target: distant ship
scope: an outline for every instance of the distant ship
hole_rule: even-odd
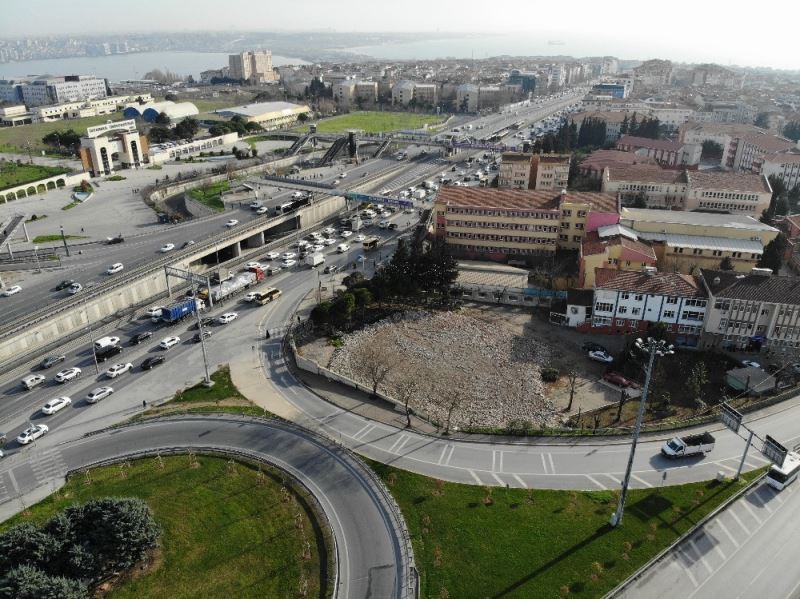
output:
[[[565,42],[561,40],[549,40],[548,43],[550,45],[565,45]]]

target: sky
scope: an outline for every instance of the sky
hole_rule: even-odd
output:
[[[662,57],[676,60],[800,69],[800,54],[796,49],[796,27],[800,17],[800,3],[796,0],[763,0],[756,4],[717,1],[679,0],[657,4],[631,0],[573,0],[569,2],[546,0],[295,0],[291,2],[259,0],[141,0],[117,2],[105,0],[80,0],[76,3],[59,0],[1,0],[0,37],[19,37],[23,35],[206,30],[291,31],[319,30],[354,31],[458,32],[516,36],[529,33],[565,41],[564,46],[551,46],[550,54],[609,55],[640,59]]]

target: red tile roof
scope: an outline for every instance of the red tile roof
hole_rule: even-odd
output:
[[[605,253],[607,247],[620,245],[625,249],[638,254],[645,258],[644,262],[651,261],[655,263],[657,259],[654,249],[650,246],[642,242],[621,236],[617,236],[609,238],[601,239],[597,231],[593,231],[585,234],[581,247],[581,254],[587,256]]]
[[[562,198],[561,194],[550,190],[521,190],[502,188],[479,188],[444,186],[440,190],[436,201],[437,205],[449,205],[463,207],[510,209],[529,210],[559,210]],[[599,211],[617,213],[617,201],[615,195],[592,192],[567,192],[563,202],[568,203],[588,204],[590,208]]]
[[[679,151],[683,148],[684,144],[678,141],[662,140],[657,140],[648,138],[626,135],[621,135],[617,142],[617,147],[624,146],[630,146],[636,148],[642,148],[675,152]]]
[[[651,273],[635,271],[625,271],[602,268],[596,268],[595,273],[595,288],[633,292],[642,294],[689,297],[705,297],[705,291],[692,276],[678,273],[662,272]]]
[[[771,193],[772,191],[765,176],[761,175],[725,172],[697,171],[687,172],[688,181],[691,188],[760,193]]]
[[[634,164],[623,166],[609,166],[609,181],[627,181],[678,184],[685,184],[686,180],[684,172],[680,171],[664,169],[657,165],[647,164]]]

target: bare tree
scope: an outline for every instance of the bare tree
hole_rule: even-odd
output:
[[[430,396],[431,401],[442,411],[445,413],[444,428],[443,434],[449,435],[452,418],[455,411],[462,403],[464,397],[462,388],[457,381],[446,378],[441,380],[431,389]]]
[[[406,427],[410,429],[411,425],[410,411],[409,404],[411,399],[414,395],[419,387],[419,385],[416,379],[408,376],[400,380],[395,386],[395,397],[399,402],[403,404],[407,421]]]
[[[389,373],[397,363],[390,348],[383,337],[375,336],[367,342],[361,344],[357,350],[353,353],[352,360],[357,366],[355,370],[370,381],[372,385],[372,396],[376,395],[378,387],[386,378]]]
[[[573,402],[578,373],[576,369],[572,368],[567,373],[567,378],[569,385],[570,393],[568,405],[566,409],[567,413],[571,410]]]
[[[618,411],[614,422],[620,422],[623,406],[626,401],[628,397],[627,391],[624,388],[620,390],[620,399],[618,403]]]

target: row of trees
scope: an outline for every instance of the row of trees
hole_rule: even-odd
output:
[[[637,121],[637,114],[635,111],[629,121],[626,113],[620,126],[620,134],[655,139],[661,139],[661,124],[659,118],[642,117],[641,121]]]
[[[56,597],[67,599],[85,599],[90,597],[90,588],[109,575],[128,569],[141,560],[148,550],[156,546],[160,535],[160,529],[146,503],[138,498],[104,498],[69,507],[40,526],[29,523],[17,524],[0,535],[0,596],[21,598]]]
[[[72,154],[77,153],[80,143],[80,134],[76,133],[73,129],[68,129],[64,130],[56,130],[49,133],[42,138],[42,142],[56,152],[61,153],[66,152]]]
[[[153,143],[160,143],[182,139],[192,139],[199,130],[199,122],[195,119],[191,117],[187,117],[175,125],[175,127],[170,128],[171,121],[167,114],[161,112],[155,121],[156,125],[150,128],[148,132],[148,139]]]
[[[237,132],[241,136],[260,131],[264,129],[257,123],[248,121],[239,115],[234,115],[229,121],[225,121],[214,124],[209,129],[209,134],[213,136],[221,135],[232,132]]]

